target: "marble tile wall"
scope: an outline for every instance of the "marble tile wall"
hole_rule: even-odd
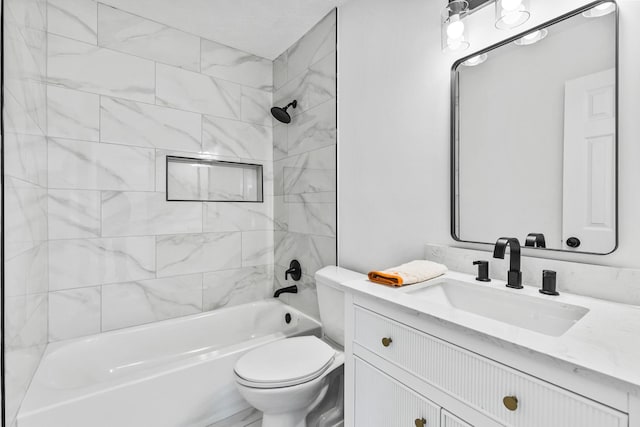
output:
[[[282,287],[292,284],[284,281],[284,273],[292,259],[298,259],[302,265],[303,277],[299,283],[300,293],[295,295],[287,294],[280,296],[287,302],[313,316],[318,317],[317,299],[313,275],[318,269],[336,262],[336,37],[336,11],[334,10],[301,39],[273,62],[274,104],[284,106],[294,99],[298,100],[298,107],[292,111],[292,123],[287,125],[274,121],[273,134],[275,251],[274,255],[275,287]]]
[[[336,260],[336,113],[335,68],[336,16],[334,11],[274,62],[174,29],[90,0],[5,0],[5,146],[6,258],[6,335],[7,425],[15,424],[15,415],[47,343],[249,302],[270,296],[274,286],[283,286],[284,271],[293,257],[301,260],[304,272],[300,294],[283,298],[316,317],[318,312],[312,273]],[[165,197],[166,155],[198,157],[263,164],[265,203],[166,202]],[[273,104],[287,104],[292,97],[299,101],[291,126],[274,124],[268,111]]]
[[[4,177],[5,217],[5,305],[3,313],[5,317],[5,347],[6,413],[6,426],[14,426],[17,411],[47,343],[48,293],[48,259],[47,255],[48,225],[46,138],[47,127],[46,104],[46,4],[44,0],[4,0],[5,24],[3,38],[5,59],[4,106],[5,131],[3,138],[5,161]]]
[[[46,92],[48,120],[45,141],[29,139],[24,144],[43,146],[45,179],[48,228],[19,228],[22,233],[42,233],[48,241],[47,256],[50,268],[45,276],[48,281],[48,340],[57,341],[152,322],[261,299],[271,295],[273,286],[273,156],[272,125],[268,111],[272,102],[272,62],[90,0],[49,0],[47,10],[48,36]],[[263,164],[265,176],[265,203],[246,203],[167,202],[165,191],[165,158],[167,154]],[[39,180],[40,168],[24,165],[22,173]]]

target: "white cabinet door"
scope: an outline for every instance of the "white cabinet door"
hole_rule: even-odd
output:
[[[397,382],[393,379],[355,356],[355,426],[362,427],[414,427],[424,425],[424,427],[440,427],[440,408],[412,390]]]

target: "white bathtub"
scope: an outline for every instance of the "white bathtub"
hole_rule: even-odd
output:
[[[236,389],[233,371],[234,364],[240,356],[256,346],[290,336],[320,334],[320,323],[277,300],[268,300],[200,314],[53,344],[48,346],[18,414],[18,427],[152,427],[205,426],[249,408]],[[288,325],[285,321],[285,313],[291,313],[292,319]]]

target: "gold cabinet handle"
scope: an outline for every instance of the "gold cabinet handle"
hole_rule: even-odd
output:
[[[514,411],[517,410],[518,406],[518,401],[517,397],[513,396],[505,396],[503,399],[503,403],[506,408],[510,411]]]
[[[419,418],[415,420],[415,426],[418,427],[425,427],[426,425],[426,419],[424,418]]]
[[[388,337],[384,337],[383,339],[382,337],[382,345],[385,347],[389,347],[392,342],[393,342],[392,338]]]

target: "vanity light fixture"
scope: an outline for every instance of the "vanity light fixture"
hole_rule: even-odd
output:
[[[470,46],[467,36],[467,29],[463,20],[464,16],[469,12],[469,3],[465,0],[451,0],[443,10],[442,15],[441,27],[442,33],[442,49],[446,52],[452,52],[461,51],[466,49]]]
[[[469,59],[462,63],[462,65],[471,67],[479,65],[483,63],[487,60],[488,56],[485,52],[484,54],[477,55]]]
[[[606,2],[598,5],[582,13],[583,16],[589,18],[595,18],[604,16],[614,12],[616,9],[616,4],[613,2]]]
[[[496,28],[506,30],[515,28],[525,23],[530,17],[529,0],[497,0],[495,4],[495,24]]]
[[[495,27],[501,29],[511,29],[519,26],[525,23],[530,17],[529,0],[449,0],[441,13],[441,26],[442,48],[444,52],[458,52],[466,49],[471,45],[467,36],[468,28],[463,19],[468,15],[483,8],[483,7],[495,2]]]
[[[548,29],[540,29],[527,34],[513,43],[520,46],[531,45],[536,43],[542,40],[547,37],[548,33]]]

